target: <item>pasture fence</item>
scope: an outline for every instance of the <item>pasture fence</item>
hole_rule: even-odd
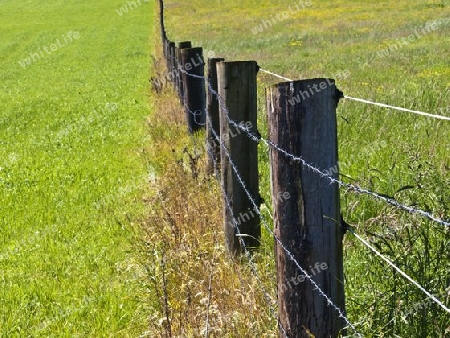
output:
[[[206,64],[201,47],[193,47],[190,41],[176,43],[168,39],[164,24],[164,2],[159,0],[160,18],[163,53],[170,78],[185,111],[188,131],[191,135],[206,127],[206,140],[208,160],[207,171],[219,178],[223,201],[223,222],[227,247],[232,256],[244,254],[272,312],[277,318],[280,337],[304,337],[305,329],[319,337],[344,335],[349,328],[355,336],[361,336],[347,317],[345,309],[342,239],[347,230],[362,243],[449,314],[450,310],[446,305],[378,251],[344,222],[341,215],[339,197],[339,188],[359,194],[365,195],[412,214],[417,214],[445,227],[450,227],[450,222],[418,208],[406,205],[388,196],[340,180],[338,170],[327,170],[338,167],[336,109],[340,99],[345,99],[448,121],[448,117],[347,96],[337,89],[334,79],[293,80],[259,67],[255,61],[227,61],[223,58],[208,58],[208,75],[204,74]],[[271,297],[260,281],[257,268],[252,259],[252,251],[260,247],[261,223],[275,241],[275,255],[277,270],[277,315]],[[258,143],[263,143],[269,150],[273,217],[269,222],[259,209],[264,202],[259,193]],[[266,102],[269,132],[268,140],[261,136],[257,127],[257,77],[258,70],[285,81],[266,89]],[[307,272],[307,267],[318,262],[324,262],[328,268],[319,274]],[[287,289],[284,283],[297,277],[298,272],[310,283],[298,283]],[[273,230],[268,224],[273,220]]]

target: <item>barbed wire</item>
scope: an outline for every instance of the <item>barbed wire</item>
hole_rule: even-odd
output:
[[[233,222],[236,229],[237,234],[240,245],[244,251],[244,253],[248,260],[249,266],[258,283],[258,285],[263,293],[265,300],[269,307],[269,310],[274,318],[277,320],[278,327],[282,332],[284,337],[289,338],[284,327],[279,319],[277,312],[275,309],[272,298],[265,287],[259,275],[258,270],[255,263],[253,262],[253,258],[249,250],[248,250],[242,237],[242,234],[237,223],[238,222]],[[224,198],[226,203],[226,206],[231,215],[232,218],[235,219],[234,213],[231,207],[229,199],[225,191],[222,180],[220,180],[220,187]],[[212,153],[210,147],[207,147],[209,155],[213,160],[214,167],[216,167],[216,160]],[[210,121],[208,121],[208,126],[214,131],[215,135],[217,135],[214,130]]]
[[[442,115],[432,114],[420,111],[394,106],[383,103],[379,103],[364,99],[360,98],[357,98],[346,95],[344,95],[345,100],[346,99],[351,100],[367,104],[400,111],[408,112],[419,115],[430,117],[437,119],[446,120],[450,120],[450,117],[444,116]],[[279,74],[266,70],[262,68],[259,68],[260,71],[290,82],[295,80],[293,80],[285,77]]]
[[[300,271],[307,279],[313,287],[313,289],[317,291],[319,295],[325,298],[327,302],[327,305],[333,307],[337,312],[339,317],[343,319],[348,327],[352,329],[358,337],[361,337],[354,326],[349,320],[343,313],[341,309],[336,305],[333,302],[323,291],[307,272],[306,270],[302,268],[298,261],[297,261],[293,255],[285,246],[268,225],[264,217],[262,216],[260,211],[255,200],[251,194],[248,190],[245,183],[242,178],[227,149],[220,138],[218,136],[214,129],[211,130],[215,138],[219,143],[229,161],[230,164],[240,184],[245,192],[255,211],[261,218],[262,222],[264,226],[280,246],[287,255],[290,260],[295,264]]]
[[[405,205],[392,198],[387,197],[380,194],[339,180],[308,163],[302,158],[288,152],[269,140],[262,137],[257,137],[246,128],[232,120],[229,116],[227,107],[223,103],[220,96],[212,87],[207,77],[191,74],[180,68],[180,71],[190,76],[205,79],[209,89],[216,96],[222,110],[224,111],[229,122],[236,127],[245,132],[248,137],[257,142],[262,141],[270,148],[272,148],[320,175],[320,177],[328,179],[331,183],[335,183],[340,186],[359,193],[368,195],[408,212],[417,214],[427,218],[432,221],[445,226],[450,226],[450,222],[434,216],[430,213],[423,210]],[[292,254],[283,244],[268,225],[247,188],[221,139],[211,125],[211,131],[225,153],[239,182],[256,211],[261,218],[265,227],[281,247],[302,273],[319,293],[322,296],[327,300],[327,304],[335,308],[339,315],[354,332],[360,337],[361,336],[343,313],[320,288],[301,266]],[[450,309],[432,294],[399,268],[391,261],[366,241],[360,236],[350,229],[351,233],[366,246],[378,256],[390,265],[406,279],[417,287],[426,295],[446,311],[450,313]],[[359,98],[352,97],[344,95],[344,98],[363,103],[396,110],[402,111],[443,120],[450,120],[450,117],[428,113],[371,101]],[[257,273],[256,266],[254,266],[251,255],[244,242],[237,224],[236,229],[241,246],[243,246],[245,253],[249,260],[252,270],[259,283],[263,288],[264,294],[272,312],[274,311],[270,296],[265,290]],[[287,81],[293,81],[293,80],[261,68],[258,69],[263,72]],[[228,209],[234,217],[228,198],[221,184],[222,192],[225,198]],[[188,112],[194,115],[194,120],[196,123],[196,112],[193,112],[185,105]],[[287,335],[278,318],[278,322],[283,331],[284,335]],[[269,216],[273,218],[268,208]]]
[[[288,152],[281,148],[276,144],[269,140],[261,138],[262,141],[286,156],[287,157],[296,162],[300,162],[304,166],[312,171],[317,173],[320,177],[328,179],[332,183],[337,184],[342,187],[358,193],[368,195],[385,202],[388,204],[408,212],[420,215],[443,226],[450,227],[450,222],[442,219],[435,216],[430,213],[420,209],[405,205],[392,198],[383,195],[379,193],[375,192],[369,190],[350,183],[347,183],[335,178],[310,164],[305,161],[302,157],[296,156]]]
[[[388,203],[411,213],[413,212],[425,216],[434,221],[442,224],[446,226],[450,226],[450,223],[437,218],[425,211],[404,205],[393,199],[383,196],[379,194],[339,180],[325,173],[324,172],[308,163],[302,158],[289,153],[271,141],[260,137],[260,138],[249,132],[248,128],[246,128],[232,120],[229,116],[228,110],[221,100],[220,95],[211,88],[212,92],[218,98],[219,105],[224,112],[228,120],[231,124],[245,132],[247,136],[257,142],[261,140],[270,147],[274,148],[281,153],[295,161],[299,162],[304,166],[320,175],[323,178],[330,180],[330,182],[346,188],[355,190],[363,194],[367,194],[383,200]],[[391,265],[403,276],[417,287],[441,307],[448,312],[450,311],[447,307],[429,292],[395,265],[387,258],[382,255],[366,242],[362,242],[370,247],[378,255]],[[224,149],[232,167],[252,204],[255,203],[251,195],[246,189],[244,183],[238,174],[237,170],[232,162],[231,157],[225,147]],[[363,240],[363,239],[353,232],[353,233],[358,239]],[[267,226],[268,230],[274,234],[271,229]],[[214,133],[217,140],[217,134]],[[224,147],[222,142],[220,146]],[[254,205],[256,208],[256,203]]]
[[[193,77],[205,79],[209,89],[216,97],[221,108],[230,124],[239,129],[245,132],[245,133],[249,138],[258,143],[261,141],[271,148],[273,148],[295,162],[299,162],[310,170],[318,174],[320,177],[328,179],[329,181],[349,190],[362,194],[368,195],[385,202],[390,205],[402,210],[419,215],[446,227],[450,227],[450,221],[447,221],[435,216],[428,212],[420,209],[405,205],[392,198],[388,197],[376,192],[365,189],[353,184],[344,182],[326,173],[320,169],[305,161],[303,158],[288,152],[273,142],[261,136],[257,136],[247,128],[230,118],[228,109],[217,91],[215,91],[207,78],[203,76],[192,74],[182,70],[186,74]]]
[[[286,331],[283,326],[275,310],[272,299],[264,286],[260,277],[259,276],[257,268],[253,261],[253,257],[247,248],[243,239],[242,234],[238,226],[234,221],[238,239],[240,244],[243,249],[246,257],[247,257],[250,268],[253,274],[257,280],[259,286],[263,292],[266,302],[268,305],[271,313],[277,320],[278,325],[282,332],[285,337],[288,338]],[[231,215],[234,220],[234,214],[232,208],[231,208],[229,199],[226,193],[222,184],[220,184],[223,195],[227,205],[227,208]]]
[[[203,76],[192,74],[181,69],[179,70],[190,76],[203,79],[205,80],[209,89],[217,98],[220,108],[225,114],[230,124],[245,132],[248,137],[256,142],[263,141],[265,144],[304,166],[320,175],[323,178],[330,180],[330,183],[335,183],[342,187],[372,196],[398,208],[412,213],[416,213],[429,219],[445,226],[450,226],[450,222],[442,220],[423,210],[404,205],[393,199],[380,194],[339,180],[308,163],[302,158],[286,151],[270,140],[255,135],[248,129],[230,118],[228,110],[219,94],[215,91],[207,78]],[[310,282],[315,283],[312,279],[308,278],[307,272],[301,268],[300,264],[295,259],[266,223],[249,191],[248,191],[233,162],[230,155],[215,131],[211,128],[216,139],[224,150],[237,177],[239,182],[244,189],[250,201],[256,209],[267,229],[286,253],[290,259],[294,262],[303,274],[307,277]],[[447,312],[450,311],[444,304],[394,264],[366,242],[358,235],[353,232],[355,236],[371,249],[379,256],[400,273],[404,277],[418,288]],[[356,331],[353,326],[337,307],[323,292],[318,286],[313,284],[313,286],[318,288],[319,293],[327,299],[328,304],[333,306],[339,311],[339,316],[345,320],[347,325]]]

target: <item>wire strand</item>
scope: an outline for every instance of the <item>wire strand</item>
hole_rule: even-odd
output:
[[[364,99],[360,98],[351,97],[351,96],[344,95],[345,100],[346,99],[351,100],[367,104],[378,106],[380,107],[392,109],[400,111],[408,112],[419,115],[430,117],[437,119],[446,120],[450,120],[450,117],[444,116],[442,115],[432,114],[425,112],[394,106],[383,103],[379,103]],[[285,77],[281,75],[267,70],[262,68],[258,69],[263,72],[284,80],[289,81],[295,81],[293,80]]]
[[[263,68],[259,68],[259,71],[261,71],[268,74],[284,80],[288,81],[290,82],[295,80],[290,79],[278,74],[272,72],[264,69]]]
[[[450,313],[450,309],[448,308],[439,300],[432,294],[424,288],[417,282],[408,275],[402,270],[398,267],[390,260],[382,254],[375,248],[355,232],[351,229],[348,230],[360,241],[371,250],[378,256],[392,267],[406,279],[413,284],[431,299],[442,308],[447,312]]]
[[[434,118],[444,120],[450,120],[450,117],[448,117],[440,115],[432,114],[420,111],[394,106],[382,103],[379,103],[371,101],[364,99],[351,97],[344,94],[344,98],[347,99],[372,105],[378,106],[380,107],[392,109],[400,111],[409,112],[415,114]]]
[[[284,337],[289,338],[275,310],[272,299],[269,294],[262,282],[261,278],[259,276],[257,268],[249,251],[246,246],[244,241],[241,236],[242,234],[238,226],[237,222],[233,222],[238,236],[239,242],[248,260],[249,265],[252,272],[258,282],[258,284],[264,295],[265,300],[269,307],[269,309],[272,315],[277,321],[279,329],[281,330]],[[230,213],[233,219],[235,219],[233,210],[232,210],[229,199],[225,191],[222,181],[220,181],[220,187],[226,203],[226,206]],[[209,121],[208,125],[214,133],[216,135],[217,135],[212,126],[211,122]],[[214,162],[214,167],[216,167],[216,158],[212,157]],[[209,156],[214,156],[210,151],[208,146]]]

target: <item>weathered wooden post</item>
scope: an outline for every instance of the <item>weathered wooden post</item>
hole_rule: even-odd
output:
[[[179,96],[179,82],[180,84],[179,77],[180,79],[179,68],[180,63],[179,56],[179,50],[178,46],[175,46],[174,51],[174,66],[173,70],[170,75],[171,80],[173,81],[177,96]]]
[[[165,61],[167,54],[166,56],[167,50],[166,51],[167,38],[165,37],[163,37],[162,42],[162,47],[164,59]]]
[[[177,48],[175,43],[174,42],[172,46],[171,44],[171,74],[170,78],[174,87],[175,89],[176,87],[176,79],[174,75],[177,71]]]
[[[166,39],[166,35],[164,23],[164,4],[163,0],[159,0],[159,5],[160,13],[159,11],[160,20],[161,38],[162,36],[163,46],[164,44],[164,40]]]
[[[181,50],[187,48],[192,48],[192,46],[191,41],[184,41],[178,43],[177,56],[178,64],[175,76],[176,76],[177,85],[178,89],[178,93],[180,100],[181,104],[183,104],[184,100],[184,93],[183,88],[182,75],[180,71],[180,67],[183,71],[184,70],[182,67]]]
[[[345,313],[342,243],[343,234],[340,221],[339,187],[309,168],[293,160],[272,147],[270,151],[271,179],[275,234],[327,296]],[[326,79],[314,79],[291,82],[285,82],[268,88],[266,93],[270,140],[286,151],[302,158],[308,163],[322,171],[333,172],[333,177],[338,178],[337,168],[338,164],[336,116],[336,106],[341,93],[335,86],[334,80]],[[319,294],[291,260],[279,244],[275,241],[275,250],[277,270],[279,318],[289,337],[310,337],[309,333],[317,337],[338,337],[345,325],[334,308],[328,305],[326,299]]]
[[[225,60],[224,58],[210,58],[208,61],[208,77],[209,85],[207,89],[208,94],[207,97],[207,107],[208,105],[206,123],[208,154],[207,171],[209,174],[218,173],[220,166],[220,145],[216,139],[212,129],[220,136],[220,121],[219,117],[222,112],[220,109],[217,95],[218,89],[217,77],[216,64]],[[215,91],[215,94],[211,91]]]
[[[170,40],[166,38],[164,41],[164,53],[167,69],[168,67],[168,62],[170,54],[169,55],[169,50]]]
[[[202,48],[186,48],[181,50],[182,70],[183,68],[182,77],[183,81],[184,101],[183,99],[187,118],[189,132],[193,133],[205,127],[206,117],[206,101],[204,71],[204,63],[203,59]]]
[[[221,146],[221,177],[226,197],[224,201],[224,224],[227,247],[232,254],[242,253],[243,249],[240,245],[238,236],[240,232],[247,248],[259,247],[261,234],[260,225],[260,219],[258,211],[250,201],[246,193],[241,185],[226,153]],[[251,133],[257,134],[257,85],[256,81],[257,65],[255,61],[242,61],[238,62],[217,62],[218,92],[228,110],[229,118],[249,129]],[[257,142],[251,139],[240,129],[230,124],[226,112],[220,112],[220,135],[226,149],[237,169],[251,196],[256,202],[258,208],[260,203],[257,152]],[[227,202],[228,199],[232,212],[228,209]]]
[[[168,49],[167,68],[169,73],[172,74],[174,69],[175,47],[175,42],[170,41],[169,44]]]

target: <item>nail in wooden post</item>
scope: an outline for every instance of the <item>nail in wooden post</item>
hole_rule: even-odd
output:
[[[213,129],[220,137],[220,121],[219,117],[222,112],[220,109],[217,94],[218,89],[216,65],[217,63],[226,60],[223,58],[210,58],[208,61],[208,80],[211,87],[207,87],[208,94],[207,97],[207,103],[208,107],[207,111],[206,124],[208,148],[208,154],[207,171],[209,174],[218,173],[220,168],[220,145],[211,129]],[[210,90],[212,89],[217,93],[215,94]]]
[[[243,252],[239,239],[238,229],[247,248],[258,248],[261,234],[260,225],[260,219],[258,211],[260,203],[257,152],[257,142],[253,141],[240,129],[230,124],[226,113],[220,112],[220,134],[226,149],[237,169],[250,195],[256,202],[256,207],[251,203],[238,178],[223,147],[221,147],[221,178],[225,190],[224,207],[224,226],[227,245],[229,252],[235,255]],[[218,92],[228,110],[229,118],[245,127],[249,128],[251,133],[257,133],[257,86],[256,82],[257,66],[255,61],[239,62],[217,62]],[[227,200],[232,211],[228,209]]]
[[[181,50],[182,67],[185,72],[182,73],[184,96],[184,105],[186,113],[188,125],[188,132],[193,133],[205,127],[206,117],[206,101],[204,71],[204,65],[202,48],[186,48]]]
[[[274,216],[274,231],[277,237],[329,298],[345,313],[342,240],[343,236],[340,219],[339,186],[298,162],[293,160],[272,147],[270,151],[271,177],[271,186]],[[336,114],[337,99],[342,94],[331,79],[314,79],[280,83],[267,89],[266,94],[269,129],[269,140],[288,152],[300,157],[313,166],[338,178],[338,164]],[[309,337],[305,329],[316,337],[339,337],[345,324],[336,311],[314,288],[288,256],[281,246],[275,241],[275,250],[277,270],[279,319],[289,337]]]

